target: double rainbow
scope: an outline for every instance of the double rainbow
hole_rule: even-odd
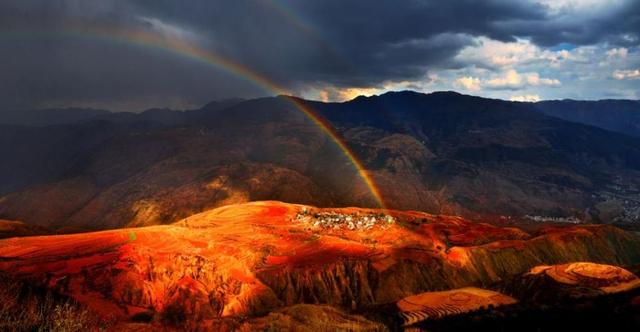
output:
[[[124,43],[170,52],[224,71],[253,84],[271,94],[280,95],[289,95],[288,91],[274,82],[242,65],[232,60],[181,39],[151,33],[143,30],[121,29],[109,27],[84,26],[80,27],[66,27],[62,30],[48,31],[26,31],[36,34],[61,34],[94,39]],[[332,126],[297,99],[287,97],[286,99],[297,109],[303,113],[318,127],[326,134],[351,162],[360,177],[366,185],[370,193],[380,207],[384,209],[385,205],[382,195],[362,163],[354,154],[336,132]]]

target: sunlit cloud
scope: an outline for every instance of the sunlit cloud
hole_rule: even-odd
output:
[[[325,86],[321,87],[309,87],[296,93],[305,98],[313,100],[317,100],[325,102],[339,102],[351,100],[359,96],[371,96],[384,93],[389,90],[384,88],[350,87],[343,88],[332,86]]]
[[[566,49],[556,51],[544,50],[527,40],[519,40],[515,42],[503,42],[489,39],[485,37],[478,37],[475,45],[469,46],[462,49],[455,59],[461,63],[472,64],[477,66],[495,69],[504,69],[532,63],[543,63],[549,65],[556,65],[561,62],[572,58],[572,53]]]
[[[454,87],[461,88],[470,91],[479,91],[481,88],[481,84],[480,79],[476,77],[467,76],[465,77],[461,77],[454,81]]]
[[[619,80],[632,79],[640,79],[640,69],[635,69],[637,70],[618,70],[614,71],[612,75],[615,79]]]
[[[540,96],[538,95],[520,95],[516,96],[512,96],[508,99],[512,101],[525,102],[537,102],[541,100]]]
[[[502,76],[493,78],[486,81],[486,85],[492,88],[498,89],[502,89],[517,88],[521,87],[523,83],[523,77],[514,70],[509,70]]]
[[[628,49],[623,47],[619,48],[615,48],[610,50],[606,52],[608,58],[626,58],[628,54]]]
[[[342,101],[350,100],[355,98],[359,96],[370,96],[381,93],[385,91],[384,89],[372,88],[347,88],[343,89],[337,90],[337,100]]]
[[[327,102],[339,102],[351,100],[359,96],[370,96],[382,94],[391,91],[398,91],[409,90],[425,92],[432,91],[438,88],[438,84],[443,82],[437,73],[427,72],[421,79],[413,81],[406,80],[398,81],[387,81],[377,86],[367,87],[343,87],[332,85],[308,85],[296,90],[296,94],[303,96],[305,98]]]
[[[453,82],[453,87],[461,88],[470,91],[478,91],[484,88],[500,90],[502,89],[509,90],[514,90],[530,86],[558,86],[562,83],[557,79],[540,77],[540,74],[534,72],[522,74],[513,69],[511,69],[499,75],[484,79],[478,77],[466,76],[458,78]]]
[[[550,9],[549,13],[552,15],[565,16],[573,16],[578,18],[587,19],[594,17],[598,17],[621,9],[629,1],[625,0],[536,0]]]
[[[167,22],[157,18],[151,17],[139,16],[138,19],[142,24],[147,26],[151,30],[163,36],[182,39],[199,42],[202,42],[204,38],[196,32],[181,26]]]

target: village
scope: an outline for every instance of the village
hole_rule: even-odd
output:
[[[531,220],[537,222],[549,222],[560,223],[579,224],[584,222],[578,218],[573,216],[565,217],[540,216],[534,215],[527,215],[526,214],[525,219]]]
[[[348,214],[333,211],[327,212],[322,212],[312,211],[305,207],[291,220],[295,222],[307,224],[310,228],[333,229],[364,230],[369,230],[375,227],[388,227],[397,222],[393,216],[382,213],[352,213]]]

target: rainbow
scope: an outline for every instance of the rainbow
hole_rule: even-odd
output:
[[[365,184],[378,205],[382,208],[386,208],[382,195],[362,163],[354,154],[329,123],[324,120],[321,116],[317,115],[296,98],[290,97],[291,93],[286,89],[240,64],[232,60],[207,50],[181,39],[154,34],[147,31],[140,30],[122,29],[91,26],[74,27],[76,26],[54,31],[28,31],[37,34],[52,34],[61,33],[74,36],[96,38],[109,41],[122,42],[167,51],[227,72],[243,80],[250,82],[270,94],[282,95],[297,109],[303,113],[330,138],[350,161]]]
[[[323,49],[333,60],[337,61],[344,66],[350,66],[334,47],[326,41],[316,28],[311,25],[309,21],[305,19],[290,6],[279,0],[263,0],[261,3],[282,17],[297,29],[303,33],[304,33],[307,38],[315,43]]]
[[[316,30],[298,14],[289,6],[278,0],[265,0],[261,3],[269,7],[280,15],[288,21],[297,28],[301,30],[309,35],[315,39],[320,39]],[[324,43],[324,40],[321,41]]]

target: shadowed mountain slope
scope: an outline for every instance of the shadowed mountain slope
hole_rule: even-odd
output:
[[[129,225],[144,225],[168,223],[209,208],[232,203],[269,199],[326,206],[375,206],[374,199],[348,159],[331,139],[284,96],[209,104],[201,110],[181,112],[166,110],[152,110],[142,113],[112,113],[89,121],[44,127],[4,126],[0,132],[0,153],[6,157],[0,166],[0,218],[55,228],[105,229]],[[396,92],[373,97],[360,97],[346,103],[323,103],[297,100],[330,123],[362,162],[390,207],[460,215],[488,220],[497,215],[555,217],[575,216],[582,220],[634,223],[640,214],[640,139],[548,116],[531,109],[531,105],[462,95],[451,92],[432,93]]]
[[[7,125],[45,126],[76,123],[111,114],[109,111],[86,108],[63,108],[59,109],[28,110],[14,111],[10,111],[0,112],[0,124]]]
[[[640,137],[640,101],[628,100],[575,101],[576,100],[562,100],[560,101],[544,101],[536,103],[532,105],[534,109],[548,115],[574,122],[586,124],[621,133],[637,137]]]

